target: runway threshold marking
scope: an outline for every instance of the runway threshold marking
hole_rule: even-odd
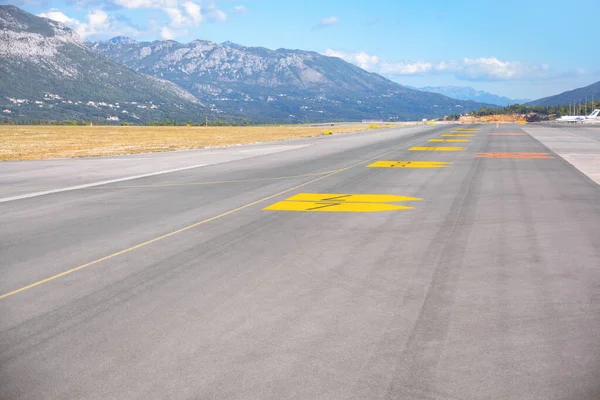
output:
[[[372,168],[446,168],[453,163],[449,162],[427,161],[385,161],[383,160],[367,165],[367,167]]]
[[[314,212],[357,212],[361,213],[412,209],[413,207],[388,203],[422,200],[418,198],[386,194],[339,194],[317,193],[299,193],[284,200],[275,203],[264,208],[263,210],[270,211],[291,211]]]
[[[475,134],[465,133],[448,133],[440,135],[443,137],[471,137],[475,136]]]
[[[264,208],[264,210],[271,211],[290,211],[313,212],[352,212],[357,213],[374,212],[389,211],[413,209],[414,207],[383,203],[345,203],[323,202],[312,202],[290,201],[281,201]]]
[[[528,152],[486,152],[482,153],[476,153],[473,157],[480,158],[493,158],[516,159],[550,159],[555,158],[548,153]]]
[[[415,201],[422,199],[411,197],[387,194],[333,194],[311,193],[299,193],[285,200],[288,201],[313,201],[320,202],[318,201],[335,202],[373,203],[387,203],[392,202]]]
[[[470,140],[468,139],[429,139],[428,142],[435,142],[454,143],[463,143],[470,142]]]
[[[413,147],[408,149],[411,151],[461,151],[465,149],[464,147]]]
[[[0,295],[1,300],[57,279],[102,262],[130,252],[175,235],[186,231],[245,209],[290,192],[350,169],[372,161],[408,147],[419,142],[421,137],[411,143],[391,150],[370,158],[332,172],[330,174],[324,175],[282,191],[220,214],[203,220],[155,238],[111,254],[87,263],[48,277],[7,293]]]

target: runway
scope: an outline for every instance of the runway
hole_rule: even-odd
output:
[[[598,154],[571,147],[552,137],[572,129],[513,125],[432,125],[372,131],[233,148],[96,159],[3,163],[0,178],[0,399],[600,399],[600,186],[594,182],[596,170],[588,168]],[[586,168],[569,159],[576,149],[587,156]],[[586,128],[585,138],[597,142],[600,129]]]

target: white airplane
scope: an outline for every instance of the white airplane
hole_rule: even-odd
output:
[[[570,122],[575,123],[588,121],[595,120],[600,113],[600,109],[596,109],[588,116],[563,116],[555,120],[557,122]]]

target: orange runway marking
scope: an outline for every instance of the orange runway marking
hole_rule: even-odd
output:
[[[548,153],[528,152],[485,152],[481,153],[476,153],[473,157],[480,158],[496,158],[519,159],[550,159],[555,158]]]

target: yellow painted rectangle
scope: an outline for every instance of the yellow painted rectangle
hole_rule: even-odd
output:
[[[376,168],[446,168],[452,163],[448,162],[426,161],[377,161],[377,162],[367,165],[367,167]]]
[[[420,198],[383,194],[343,194],[309,193],[299,193],[285,200],[288,201],[324,202],[334,202],[336,203],[341,202],[345,203],[349,202],[370,203],[396,202],[421,200]]]
[[[414,207],[391,204],[381,203],[335,202],[320,202],[298,201],[281,201],[264,208],[264,210],[277,211],[290,211],[313,212],[371,212],[390,211],[411,209]]]
[[[455,143],[459,143],[470,142],[470,140],[466,139],[430,139],[427,141],[432,142],[436,142]]]
[[[474,134],[460,133],[445,133],[447,134],[443,134],[440,136],[447,137],[471,137],[475,136]]]
[[[465,149],[464,147],[413,147],[408,150],[415,151],[461,151]]]

